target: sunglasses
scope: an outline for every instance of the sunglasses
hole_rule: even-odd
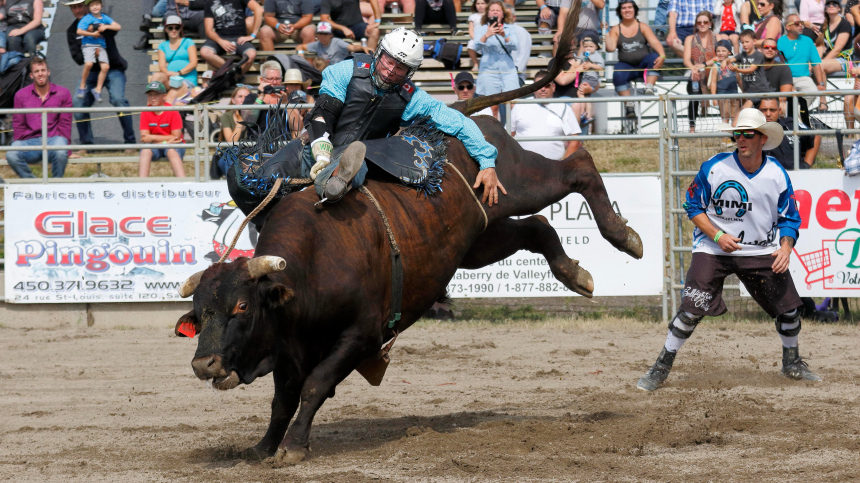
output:
[[[165,26],[165,30],[170,31],[178,31],[182,28],[178,26],[167,26],[166,28]]]
[[[470,84],[465,84],[459,85],[458,84],[457,89],[461,91],[464,90],[472,90],[474,87],[474,85],[469,83]]]
[[[760,7],[765,7],[769,5],[768,3],[757,3],[757,6]]]
[[[742,136],[747,139],[753,139],[758,132],[759,131],[735,131],[731,134],[733,134],[733,140],[737,141],[741,136]]]
[[[762,48],[764,50],[777,50],[777,46],[775,46],[763,45]]]
[[[699,21],[695,23],[698,25],[710,25],[710,21]]]

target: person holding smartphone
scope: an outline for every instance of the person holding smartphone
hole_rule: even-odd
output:
[[[482,55],[476,86],[476,94],[484,96],[509,91],[519,88],[518,72],[511,53],[519,48],[517,37],[512,28],[513,21],[511,15],[504,7],[502,1],[494,0],[488,6],[481,21],[481,25],[475,28],[474,50]],[[500,121],[505,122],[503,114]]]

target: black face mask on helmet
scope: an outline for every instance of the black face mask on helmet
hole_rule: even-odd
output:
[[[391,90],[403,84],[409,80],[418,68],[411,68],[406,64],[397,60],[396,58],[385,50],[380,43],[375,53],[371,73],[373,81],[377,88],[384,90]],[[402,66],[407,68],[406,73],[402,75],[395,73],[396,66]],[[390,66],[390,67],[383,66],[383,57]]]

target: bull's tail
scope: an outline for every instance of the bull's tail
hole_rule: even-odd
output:
[[[552,68],[547,76],[531,84],[514,90],[492,95],[479,97],[453,103],[450,107],[468,116],[485,108],[500,104],[532,94],[555,79],[562,69],[571,50],[571,44],[577,29],[581,5],[581,0],[574,0],[565,20],[565,26],[560,36]]]

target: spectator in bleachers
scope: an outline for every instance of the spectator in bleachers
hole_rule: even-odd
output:
[[[778,60],[778,54],[777,41],[773,39],[766,39],[762,46],[762,51],[764,58],[764,64],[765,74],[772,92],[790,92],[794,91],[791,69],[782,62]],[[789,111],[786,104],[787,98],[781,97],[780,102],[783,115],[788,115]]]
[[[718,40],[726,39],[732,42],[733,51],[739,51],[739,34],[738,29],[740,25],[740,12],[742,0],[718,0],[712,11],[716,27],[715,31],[718,32],[717,36]]]
[[[579,84],[577,88],[577,98],[583,98],[589,97],[599,89],[600,74],[604,69],[605,63],[601,55],[597,52],[598,40],[596,33],[586,33],[580,36],[579,53],[573,58],[572,69],[579,73]],[[574,103],[573,109],[581,125],[585,126],[593,121],[593,107],[591,103]]]
[[[645,95],[655,95],[654,85],[659,78],[659,69],[663,67],[665,59],[665,52],[659,40],[648,25],[638,20],[639,6],[632,0],[620,0],[615,11],[621,22],[610,29],[606,41],[605,48],[606,52],[618,51],[618,60],[613,73],[613,83],[616,93],[621,96],[630,96],[629,83],[644,76],[644,70],[648,71],[645,89]],[[625,116],[630,117],[635,117],[634,107],[632,103],[625,103]]]
[[[696,95],[707,93],[707,80],[704,76],[706,64],[715,57],[716,37],[712,31],[713,27],[712,14],[707,10],[703,10],[695,17],[696,33],[686,36],[684,41],[683,58],[684,65],[691,71],[691,76],[687,86],[687,92]],[[699,101],[691,101],[688,110],[688,119],[690,132],[695,132],[695,122],[698,115]],[[673,10],[670,14],[670,20],[675,12]],[[702,107],[707,108],[706,101]],[[669,32],[672,35],[673,30]]]
[[[756,48],[760,48],[764,40],[768,38],[778,39],[783,35],[784,31],[782,23],[783,7],[784,9],[783,0],[757,0],[758,13],[761,17],[755,28],[756,39]]]
[[[810,169],[820,149],[821,141],[821,136],[799,135],[800,147],[799,151],[800,161],[800,169]],[[785,130],[794,131],[794,120],[790,117],[780,118],[780,107],[777,98],[763,98],[759,104],[758,108],[764,115],[768,122],[776,122]],[[777,159],[786,170],[794,170],[794,159],[793,136],[784,135],[781,144],[775,149],[763,152],[764,155],[771,156]],[[798,125],[801,130],[811,129],[798,119]]]
[[[309,99],[306,91],[310,85],[310,80],[305,81],[300,70],[296,68],[291,68],[286,71],[284,75],[283,84],[286,88],[285,92],[286,102],[290,104],[308,103]],[[302,131],[304,124],[304,116],[308,110],[289,107],[287,115],[288,125],[289,131],[297,135]]]
[[[756,50],[756,34],[750,30],[746,30],[740,34],[740,40],[743,50],[736,55],[733,59],[729,69],[738,73],[741,81],[741,89],[743,93],[748,94],[773,92],[768,82],[764,68],[764,56],[761,51]],[[758,103],[758,99],[745,99],[743,102],[743,108],[749,108]]]
[[[108,30],[119,31],[122,27],[107,15],[102,13],[103,3],[99,0],[86,0],[85,4],[90,11],[78,22],[77,35],[82,36],[82,49],[84,60],[84,64],[80,86],[76,93],[76,98],[84,98],[89,91],[97,102],[102,102],[101,93],[110,67],[106,49],[106,43],[102,33]],[[99,64],[96,85],[93,89],[87,89],[87,78],[95,63]]]
[[[472,71],[477,72],[479,69],[479,63],[474,45],[475,33],[477,26],[481,24],[481,18],[486,10],[487,4],[486,0],[473,0],[471,7],[472,14],[468,17],[469,31],[470,39],[466,46],[470,58],[472,62]],[[538,0],[538,2],[542,2],[544,0]]]
[[[826,19],[825,14],[825,6],[826,0],[801,0],[798,12],[800,20],[803,25],[803,29],[802,34],[810,37],[813,41],[817,40],[818,36],[821,32],[821,28]]]
[[[399,13],[414,14],[416,6],[416,0],[376,0],[381,13],[384,13],[387,5],[394,3],[398,4]],[[372,15],[372,11],[368,5],[370,12],[365,13],[365,16]],[[368,3],[375,0],[362,0],[362,4],[366,1]]]
[[[319,58],[325,59],[331,65],[335,64],[349,57],[351,53],[358,52],[363,52],[370,55],[373,51],[368,47],[364,47],[358,42],[350,44],[339,38],[334,38],[332,25],[328,22],[320,22],[316,29],[316,41],[306,44],[299,45],[298,49],[310,52],[314,54]]]
[[[518,71],[519,82],[521,86],[525,84],[527,73],[528,62],[531,55],[532,38],[529,32],[524,28],[516,23],[516,18],[515,7],[505,4],[506,7],[511,16],[512,21],[511,25],[518,40],[518,48],[511,53]]]
[[[560,12],[560,7],[563,0],[535,0],[539,8],[539,12],[535,20],[538,27],[538,34],[543,35],[551,35],[553,28],[557,25]],[[542,45],[547,46],[552,45],[552,41],[542,41]]]
[[[242,71],[247,72],[253,63],[256,56],[256,50],[252,42],[256,37],[261,27],[264,9],[256,0],[207,0],[204,10],[204,21],[207,39],[201,48],[200,53],[207,63],[218,69],[226,62],[221,56],[225,53],[238,55],[242,58],[247,57],[247,61],[241,65]],[[250,35],[246,35],[247,31],[245,11],[246,7],[254,11],[253,24]]]
[[[253,92],[245,97],[243,104],[248,105],[259,104],[276,105],[280,102],[285,103],[288,99],[288,94],[287,90],[277,92],[265,93],[266,86],[278,87],[283,85],[284,78],[281,64],[274,60],[263,63],[260,67],[260,80],[257,92]],[[255,125],[258,130],[265,130],[267,121],[266,110],[244,110],[240,112],[245,122]]]
[[[105,84],[107,88],[110,104],[119,108],[130,107],[125,95],[127,61],[120,55],[116,42],[116,31],[106,30],[103,35],[106,45],[109,67]],[[81,42],[77,35],[78,22],[88,11],[83,0],[72,0],[64,4],[69,6],[75,19],[66,31],[68,47],[73,60],[79,65],[83,65],[84,61]],[[74,113],[75,124],[78,132],[80,144],[94,144],[89,112]],[[123,134],[123,142],[127,144],[134,144],[136,140],[132,114],[127,112],[118,114]],[[91,92],[87,92],[84,98],[72,97],[73,107],[80,108],[92,106],[95,100]],[[93,89],[97,83],[98,72],[94,69],[89,75],[86,82],[87,90]],[[87,154],[84,149],[71,155],[73,159]],[[138,150],[126,149],[125,154],[135,154]]]
[[[554,136],[573,136],[581,133],[576,117],[569,106],[564,103],[550,103],[546,104],[516,104],[512,110],[511,119],[512,136],[517,137]],[[564,159],[581,147],[581,143],[577,141],[529,141],[520,143],[521,148],[540,154],[549,159],[554,160]],[[551,82],[534,93],[536,99],[549,99],[553,97],[555,84]],[[549,74],[546,70],[540,70],[535,75],[535,82]]]
[[[283,42],[289,39],[298,44],[305,44],[313,41],[315,29],[312,20],[314,7],[312,0],[265,0],[264,7],[264,25],[260,30],[259,38],[261,50],[266,51],[273,51],[275,42]]]
[[[191,86],[197,86],[198,51],[192,39],[184,37],[181,19],[175,15],[170,15],[164,21],[164,27],[168,40],[161,42],[158,46],[158,59],[159,71],[170,77],[179,75]]]
[[[846,73],[849,69],[848,63],[853,53],[852,27],[848,21],[841,16],[841,6],[838,0],[826,0],[826,20],[821,28],[820,43],[817,47],[822,60],[821,65],[825,75],[836,73]]]
[[[183,27],[185,32],[192,32],[196,31],[199,37],[204,39],[206,38],[205,21],[205,17],[204,12],[206,0],[168,0],[165,15],[177,14],[183,20]]]
[[[170,144],[185,143],[182,133],[183,125],[180,113],[176,111],[166,110],[151,112],[142,112],[140,119],[141,143],[154,144]],[[139,177],[148,177],[150,173],[151,162],[164,158],[168,160],[173,172],[176,177],[185,177],[183,162],[185,149],[167,148],[169,149],[145,148],[140,151],[139,162]],[[151,107],[169,106],[165,101],[167,91],[164,85],[158,81],[152,81],[146,86],[147,105]]]
[[[463,71],[457,74],[454,79],[455,93],[458,100],[467,100],[473,98],[475,94],[475,80],[471,73]],[[496,117],[491,108],[487,107],[482,110],[471,115],[486,115]]]
[[[752,28],[752,26],[760,21],[762,17],[758,10],[757,1],[759,0],[744,0],[741,9],[740,18],[742,23],[741,28],[741,32],[745,29]]]
[[[697,23],[703,11],[707,11],[711,30],[713,27],[713,21],[710,12],[712,5],[710,0],[670,0],[669,5],[668,24],[669,28],[666,40],[667,46],[675,51],[678,56],[685,56],[686,39],[696,33]],[[710,44],[711,51],[714,44]]]
[[[421,33],[424,23],[443,24],[447,24],[450,30],[452,36],[457,34],[457,12],[453,0],[416,0],[416,4],[414,18],[415,28],[416,32]]]
[[[590,31],[597,35],[601,30],[601,26],[598,11],[604,8],[605,4],[605,0],[589,0],[581,2],[577,31],[581,35]],[[558,42],[560,35],[564,28],[565,22],[573,0],[561,0],[557,22],[558,28],[553,40],[556,44]]]
[[[511,25],[513,19],[504,7],[501,1],[493,0],[489,4],[482,20],[482,24],[476,29],[475,47],[477,52],[482,55],[476,86],[476,94],[484,96],[509,91],[519,88],[519,78],[512,54],[518,47],[518,39]],[[504,112],[499,118],[504,125]]]
[[[654,20],[655,32],[660,38],[665,39],[668,26],[668,18],[669,0],[658,0],[658,3],[656,7]]]
[[[732,53],[732,42],[726,39],[722,39],[717,42],[715,62],[708,75],[708,81],[709,89],[711,94],[738,94],[738,82],[736,73],[730,69],[728,60]],[[722,122],[731,123],[734,116],[740,110],[740,103],[738,99],[718,100]]]
[[[331,23],[335,37],[346,38],[358,41],[363,38],[367,39],[368,47],[372,50],[376,49],[379,38],[379,25],[381,21],[381,12],[376,2],[371,2],[371,6],[374,11],[375,22],[369,23],[364,22],[359,5],[359,0],[322,0],[320,11],[320,21]]]
[[[72,107],[71,93],[65,88],[50,82],[50,73],[47,63],[42,57],[36,56],[30,62],[30,77],[34,83],[15,92],[13,104],[14,109],[65,108]],[[38,113],[26,114],[12,114],[13,120],[13,140],[10,147],[23,146],[40,146],[42,142],[42,115]],[[47,113],[47,145],[52,146],[64,146],[70,144],[71,136],[72,113]],[[6,151],[7,163],[20,178],[31,178],[35,177],[27,164],[41,163],[42,155],[41,151]],[[63,177],[68,157],[66,150],[50,150],[48,154],[52,177],[57,178]]]
[[[6,49],[10,52],[28,52],[31,57],[35,55],[38,43],[46,39],[42,22],[44,7],[42,0],[17,0],[13,2],[7,2],[6,6],[7,24],[7,42]]]
[[[241,124],[242,120],[241,114],[239,110],[227,110],[220,116],[221,134],[221,140],[225,142],[235,142],[244,139],[246,136],[245,126]],[[247,96],[251,93],[247,87],[243,86],[237,88],[232,92],[229,105],[242,105]],[[226,165],[221,172],[226,172]]]
[[[0,0],[0,54],[6,53],[7,35],[7,18],[5,4],[5,0]]]
[[[821,58],[813,42],[809,37],[801,35],[803,25],[797,14],[792,14],[787,17],[785,28],[787,34],[777,40],[778,50],[785,56],[785,62],[790,68],[792,74],[794,87],[797,92],[812,93],[826,89],[826,77],[821,67]],[[816,97],[815,95],[804,96],[810,109]],[[820,109],[826,109],[826,98],[821,97]],[[814,72],[817,82],[811,79],[812,72]]]

